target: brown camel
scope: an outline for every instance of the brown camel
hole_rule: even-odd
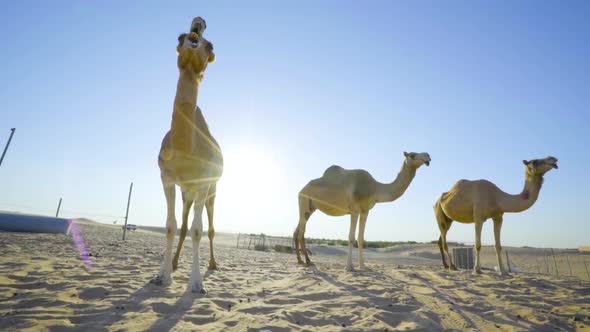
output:
[[[375,180],[367,171],[359,169],[355,170],[348,170],[336,165],[329,167],[320,178],[311,181],[299,192],[299,223],[294,234],[298,264],[303,264],[300,251],[304,253],[307,265],[311,264],[306,247],[304,236],[307,222],[314,211],[318,209],[328,215],[339,216],[349,214],[351,218],[349,236],[349,249],[346,269],[352,272],[352,250],[355,239],[356,226],[360,215],[360,222],[358,239],[359,257],[359,268],[364,269],[363,245],[364,241],[364,232],[369,212],[377,203],[394,201],[403,195],[415,176],[417,169],[424,164],[429,165],[431,160],[429,153],[410,153],[404,152],[404,159],[402,167],[395,180],[391,183],[381,183]]]
[[[449,254],[446,236],[453,220],[466,224],[475,223],[476,239],[475,243],[476,255],[474,273],[481,273],[480,262],[481,234],[483,223],[490,217],[494,223],[495,246],[498,266],[502,274],[506,273],[502,262],[501,253],[500,234],[504,213],[510,213],[521,212],[531,207],[537,199],[543,182],[543,176],[553,168],[558,169],[557,159],[553,157],[528,161],[523,160],[526,169],[524,188],[520,194],[514,195],[505,193],[492,183],[486,180],[471,181],[467,180],[460,180],[453,186],[449,192],[443,193],[434,206],[435,214],[441,235],[438,242],[444,268],[456,269]]]
[[[216,264],[213,252],[214,229],[213,224],[213,210],[217,180],[222,176],[223,162],[221,150],[211,134],[201,111],[197,106],[198,89],[208,64],[214,61],[215,57],[212,44],[201,36],[206,24],[200,17],[193,19],[190,33],[181,34],[178,39],[178,67],[180,72],[172,117],[171,130],[164,136],[158,160],[168,211],[166,227],[166,246],[163,264],[159,273],[151,282],[160,285],[169,285],[172,281],[171,272],[177,268],[180,251],[187,232],[188,215],[194,202],[194,217],[190,233],[193,244],[193,261],[189,287],[194,292],[205,293],[199,268],[199,246],[203,230],[202,216],[203,208],[206,207],[209,221],[210,257],[209,268],[216,269]],[[183,205],[181,233],[176,254],[173,261],[172,252],[173,241],[178,227],[175,216],[175,188],[178,184],[182,193]]]

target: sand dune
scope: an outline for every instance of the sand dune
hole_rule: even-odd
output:
[[[162,288],[147,283],[159,268],[164,242],[163,235],[147,231],[130,232],[126,242],[120,241],[121,227],[87,223],[80,225],[85,236],[92,268],[85,265],[71,239],[63,235],[45,234],[0,233],[0,330],[37,331],[41,330],[60,331],[143,331],[188,330],[211,331],[233,330],[308,331],[320,330],[333,331],[436,330],[560,330],[590,329],[590,282],[574,277],[559,277],[529,273],[516,273],[509,277],[501,277],[489,271],[476,277],[468,271],[444,271],[438,265],[436,248],[429,245],[419,245],[404,249],[367,250],[368,271],[344,272],[345,256],[339,254],[346,248],[316,247],[313,256],[316,265],[311,267],[296,266],[294,255],[236,249],[233,235],[221,235],[216,256],[222,270],[205,273],[206,296],[185,293],[190,267],[190,240],[183,252],[180,269],[174,275],[175,281],[170,288]],[[209,253],[207,239],[202,242],[202,270],[206,265]]]

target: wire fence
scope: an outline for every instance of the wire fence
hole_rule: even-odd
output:
[[[513,248],[509,251],[506,247],[502,252],[502,258],[505,268],[509,272],[519,272],[552,275],[559,277],[576,277],[581,279],[590,280],[590,252],[574,249],[532,248]],[[458,267],[464,269],[469,269],[473,268],[474,262],[474,252],[473,247],[466,246],[464,247],[453,248],[453,260]],[[480,257],[482,267],[491,267],[498,271],[495,250],[491,247],[483,247]]]
[[[552,275],[560,277],[566,276],[577,277],[581,279],[590,280],[590,253],[587,253],[572,249],[561,249],[555,250],[551,249],[538,249],[535,254],[523,254],[509,251],[505,251],[505,260],[507,264],[507,268],[515,272],[522,272],[544,274]]]
[[[295,244],[293,238],[287,237],[270,236],[263,234],[249,234],[239,233],[236,243],[236,248],[241,249],[264,251],[273,250],[278,252],[293,253],[295,252]]]

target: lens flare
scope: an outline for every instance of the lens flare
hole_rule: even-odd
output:
[[[88,252],[86,243],[85,243],[83,234],[78,224],[74,220],[70,220],[70,231],[75,245],[80,255],[81,260],[84,262],[88,269],[93,269],[94,265],[90,258],[89,252]]]

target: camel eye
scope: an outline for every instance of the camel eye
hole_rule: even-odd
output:
[[[533,166],[537,167],[541,165],[542,162],[538,160],[534,160],[533,162]]]

